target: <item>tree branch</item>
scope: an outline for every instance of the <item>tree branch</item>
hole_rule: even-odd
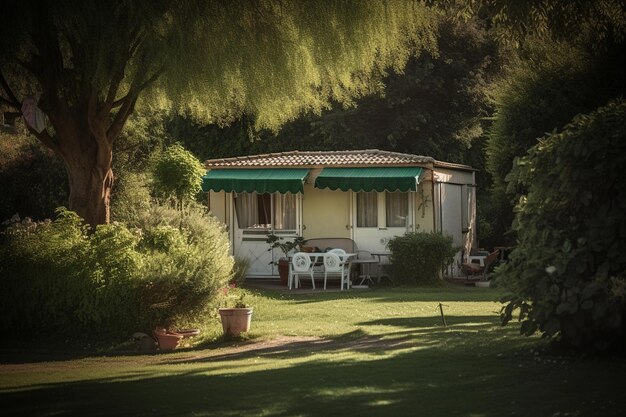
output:
[[[122,98],[117,100],[112,104],[112,108],[118,107],[121,105],[132,95],[138,96],[140,92],[145,89],[153,83],[162,75],[164,71],[164,67],[159,68],[152,76],[143,83],[137,87],[131,87],[131,91],[127,95]]]
[[[110,143],[112,144],[121,132],[126,121],[130,115],[134,110],[138,95],[138,93],[131,93],[126,96],[121,108],[117,113],[107,132],[107,137]]]
[[[114,107],[118,107],[119,105],[115,99],[120,84],[124,77],[124,73],[126,66],[135,54],[143,39],[139,29],[135,28],[129,37],[131,39],[129,47],[126,53],[119,60],[119,67],[112,78],[107,95],[107,96],[103,105],[99,112],[99,116],[102,118],[106,117]]]
[[[55,152],[58,156],[63,157],[63,154],[59,145],[54,139],[54,138],[50,136],[47,130],[45,129],[40,133],[36,131],[26,123],[26,125],[31,134],[32,134],[41,142],[50,149]]]

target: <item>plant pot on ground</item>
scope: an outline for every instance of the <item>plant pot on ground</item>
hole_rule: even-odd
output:
[[[250,331],[252,313],[253,309],[246,303],[245,298],[246,294],[245,290],[239,289],[233,283],[229,286],[224,288],[223,292],[224,296],[223,307],[219,308],[220,317],[224,334],[238,336],[242,333]]]
[[[248,307],[243,308],[220,308],[219,311],[224,334],[235,336],[239,336],[242,332],[248,332],[250,329],[253,309]]]
[[[270,246],[268,252],[276,248],[281,250],[284,256],[279,259],[278,264],[278,268],[281,286],[282,285],[288,286],[289,264],[288,255],[297,248],[303,246],[304,242],[304,238],[300,236],[295,237],[292,241],[280,241],[286,238],[278,236],[271,232],[267,237],[266,241]],[[276,263],[274,260],[272,263]]]

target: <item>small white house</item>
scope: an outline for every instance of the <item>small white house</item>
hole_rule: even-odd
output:
[[[247,257],[251,263],[249,278],[278,276],[276,263],[272,263],[283,255],[269,249],[266,238],[270,231],[286,239],[291,239],[299,235],[305,238],[351,238],[361,250],[384,251],[389,239],[410,231],[439,231],[452,236],[456,245],[463,248],[457,255],[459,262],[464,254],[469,254],[475,241],[476,206],[475,201],[475,170],[468,166],[437,161],[430,157],[375,150],[350,151],[287,152],[212,160],[206,161],[207,174],[203,178],[203,190],[208,193],[208,204],[210,211],[228,227],[234,257]]]

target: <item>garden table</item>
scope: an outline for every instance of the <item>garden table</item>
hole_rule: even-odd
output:
[[[372,254],[372,255],[378,258],[378,265],[379,269],[378,280],[377,282],[379,283],[381,282],[381,278],[384,276],[391,280],[389,276],[383,271],[382,266],[390,263],[389,261],[390,255],[391,257],[392,252],[388,251],[375,251],[370,253]],[[383,258],[387,258],[387,262],[383,262]]]
[[[363,285],[364,281],[370,281],[368,282],[373,283],[371,271],[371,266],[375,264],[377,265],[380,263],[380,259],[355,259],[351,261],[352,265],[363,265],[363,274],[358,276],[361,280],[359,285]]]

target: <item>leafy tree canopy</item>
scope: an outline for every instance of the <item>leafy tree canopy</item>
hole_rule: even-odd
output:
[[[64,159],[68,173],[70,188],[69,205],[92,225],[109,221],[110,192],[114,177],[111,167],[113,145],[138,102],[158,108],[173,108],[202,120],[221,123],[228,122],[243,113],[255,114],[257,127],[276,129],[305,110],[319,111],[331,101],[346,102],[377,89],[378,85],[370,81],[390,68],[400,71],[412,53],[435,49],[436,13],[422,3],[409,0],[397,0],[364,2],[331,0],[312,2],[293,0],[230,1],[170,0],[97,0],[88,2],[77,0],[45,1],[37,2],[13,2],[3,8],[3,23],[0,28],[0,103],[19,109],[24,97],[31,95],[38,98],[38,107],[47,116],[48,126],[29,129],[39,140]]]
[[[182,206],[185,201],[192,199],[197,193],[201,191],[202,180],[202,176],[205,172],[203,165],[194,155],[178,144],[171,146],[157,158],[153,171],[155,187],[159,193],[167,197],[176,197],[178,203]]]
[[[257,132],[253,130],[254,118],[246,115],[227,127],[198,123],[183,117],[175,117],[165,125],[173,140],[180,140],[201,159],[290,150],[335,150],[375,148],[427,155],[443,160],[482,165],[472,154],[483,154],[480,146],[470,151],[474,143],[483,133],[483,118],[492,112],[486,91],[502,66],[501,52],[494,39],[490,38],[482,22],[475,20],[457,24],[447,19],[442,19],[437,37],[438,53],[425,53],[410,59],[402,73],[393,72],[382,78],[383,92],[356,99],[353,106],[344,106],[337,102],[319,115],[308,114],[284,125],[277,134],[266,131]]]
[[[521,57],[511,64],[505,77],[494,90],[493,95],[496,107],[487,150],[487,166],[496,187],[505,187],[505,179],[513,166],[513,158],[523,156],[528,148],[535,145],[538,139],[548,132],[561,129],[577,114],[589,112],[611,99],[626,93],[626,73],[622,63],[625,57],[621,48],[613,48],[600,56],[591,54],[580,48],[563,43],[546,42],[535,38],[527,43],[521,53]]]
[[[622,0],[523,0],[480,0],[476,1],[458,0],[432,1],[432,3],[444,8],[456,10],[457,16],[464,18],[477,14],[489,17],[503,38],[515,41],[522,41],[528,37],[536,36],[553,38],[558,41],[572,41],[581,40],[588,45],[589,41],[596,46],[601,46],[607,42],[615,41],[621,43],[626,37],[626,3]]]
[[[32,77],[23,81],[28,92],[45,95],[60,94],[70,107],[88,99],[80,94],[94,89],[100,105],[136,94],[150,85],[155,87],[149,97],[151,105],[171,106],[207,121],[226,121],[243,112],[257,115],[258,126],[276,128],[284,121],[296,117],[302,109],[321,110],[331,99],[343,102],[371,91],[370,76],[391,67],[400,70],[414,51],[435,49],[435,13],[413,1],[366,2],[326,1],[316,2],[284,1],[86,1],[22,2],[7,7],[2,32],[2,71],[8,76],[24,77],[27,72]]]

